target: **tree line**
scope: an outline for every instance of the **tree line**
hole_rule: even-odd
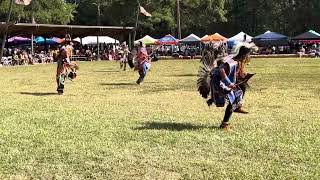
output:
[[[182,33],[183,36],[194,33],[200,36],[217,32],[228,37],[242,31],[254,36],[263,33],[268,30],[279,32],[289,36],[293,36],[311,29],[318,31],[320,30],[320,0],[213,0],[180,0],[181,23]],[[129,26],[135,26],[137,7],[137,0],[52,0],[33,0],[31,5],[27,6],[23,6],[15,5],[13,9],[12,21],[19,22],[30,23],[34,21],[38,23],[69,24],[92,25],[97,25],[100,18],[100,25]],[[177,0],[140,0],[140,4],[149,12],[153,15],[150,17],[140,16],[138,27],[138,37],[148,34],[155,37],[160,37],[167,34],[177,35],[177,22],[176,18],[177,10],[176,4]],[[9,0],[2,0],[0,3],[0,13],[1,21],[4,21],[8,10]],[[98,6],[100,10],[98,13]]]

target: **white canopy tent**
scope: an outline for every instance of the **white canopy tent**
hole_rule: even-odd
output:
[[[78,36],[77,38],[73,39],[73,41],[78,42],[79,42],[80,44],[81,40]]]
[[[252,37],[247,34],[243,32],[241,32],[236,35],[228,39],[228,42],[250,42],[252,41]]]
[[[82,39],[82,44],[86,45],[90,45],[97,44],[97,36],[88,36],[83,38]],[[104,43],[108,44],[115,43],[119,43],[119,41],[113,38],[106,36],[99,36],[99,43]]]

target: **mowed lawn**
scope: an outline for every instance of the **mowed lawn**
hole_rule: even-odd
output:
[[[247,67],[247,71],[257,73],[250,82],[251,87],[245,96],[245,108],[251,112],[247,115],[234,114],[231,120],[234,132],[225,132],[217,128],[220,124],[224,114],[224,108],[208,107],[197,91],[196,84],[199,61],[163,61],[155,62],[144,83],[139,86],[135,84],[138,74],[133,71],[119,71],[119,63],[106,61],[94,62],[81,62],[77,81],[67,81],[64,96],[56,96],[55,64],[0,68],[0,104],[0,179],[27,179],[31,178],[54,179],[216,179],[320,179],[320,59],[253,59],[251,65]]]

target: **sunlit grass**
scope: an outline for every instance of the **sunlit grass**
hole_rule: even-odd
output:
[[[139,86],[135,84],[138,74],[132,71],[123,72],[119,70],[119,64],[112,62],[81,62],[77,81],[66,83],[65,95],[61,96],[56,95],[55,72],[56,65],[44,65],[1,68],[0,99],[0,178],[37,178],[78,179],[87,178],[110,179],[240,179],[317,179],[320,175],[320,97],[320,59],[254,59],[248,68],[249,72],[257,73],[250,82],[251,87],[245,98],[245,108],[251,112],[247,115],[234,114],[231,120],[235,132],[228,133],[217,129],[223,117],[224,109],[208,108],[196,90],[196,77],[199,65],[199,61],[162,61],[154,63],[151,71],[147,76],[144,83]]]

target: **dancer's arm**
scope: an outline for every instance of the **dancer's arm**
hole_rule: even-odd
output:
[[[224,68],[221,68],[220,71],[221,81],[228,87],[234,90],[235,89],[237,88],[235,84],[231,82],[227,75],[227,71],[228,73],[230,69],[228,64],[226,62],[224,65]]]

